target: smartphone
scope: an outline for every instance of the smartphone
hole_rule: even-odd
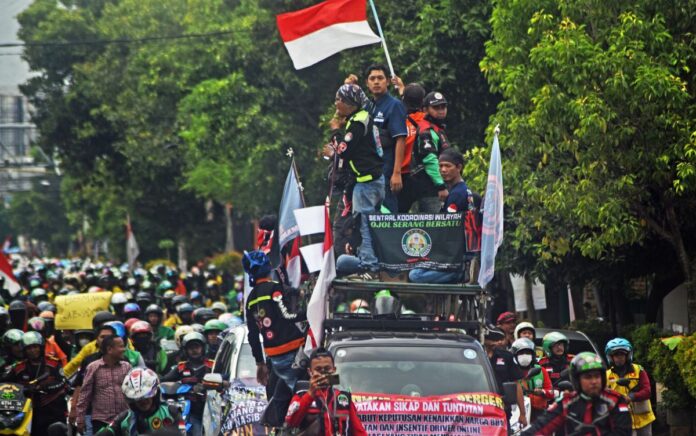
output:
[[[339,385],[340,383],[340,381],[339,374],[331,374],[327,376],[327,383],[330,385]]]

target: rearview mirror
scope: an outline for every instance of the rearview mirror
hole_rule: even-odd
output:
[[[216,390],[220,389],[223,385],[223,379],[221,374],[217,373],[209,373],[204,375],[203,380],[203,385],[205,389]]]
[[[534,367],[530,369],[527,374],[526,379],[530,379],[536,376],[541,373],[541,367]]]
[[[503,400],[506,405],[511,405],[517,403],[517,394],[518,384],[515,382],[507,382],[503,384]]]
[[[571,382],[565,380],[558,383],[557,388],[562,391],[574,391],[574,387]]]

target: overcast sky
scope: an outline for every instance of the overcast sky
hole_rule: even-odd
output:
[[[13,55],[2,55],[6,53],[21,53],[21,48],[16,47],[8,48],[0,47],[0,93],[5,94],[19,94],[17,86],[25,81],[29,76],[29,71],[28,66],[19,56]],[[19,13],[31,4],[33,0],[0,0],[0,43],[16,42],[18,39],[16,34],[19,28],[16,18],[17,14]]]

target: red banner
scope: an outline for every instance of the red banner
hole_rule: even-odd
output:
[[[353,393],[352,398],[364,427],[370,436],[404,435],[455,436],[484,435],[503,436],[507,434],[507,427],[503,401],[499,395],[491,393],[470,393],[425,397],[415,397],[400,395]]]

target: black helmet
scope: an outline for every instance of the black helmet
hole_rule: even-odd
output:
[[[147,292],[141,291],[136,294],[136,302],[140,303],[143,302],[148,303],[146,304],[152,303],[153,300],[151,295]]]
[[[177,295],[172,298],[172,303],[175,307],[181,304],[189,302],[186,296],[181,295]]]
[[[176,309],[178,314],[189,313],[193,312],[194,308],[193,307],[190,303],[181,303]]]
[[[156,304],[151,304],[146,308],[145,313],[145,315],[148,315],[152,313],[155,313],[161,316],[163,316],[163,309],[159,306]]]
[[[10,303],[8,310],[9,312],[18,311],[25,311],[26,313],[27,308],[26,304],[22,301],[18,300],[15,300]]]
[[[205,324],[209,320],[218,318],[213,310],[209,308],[199,308],[193,311],[193,318],[196,323]]]
[[[94,316],[92,321],[93,329],[97,330],[103,323],[117,320],[115,315],[108,311],[98,311]]]

